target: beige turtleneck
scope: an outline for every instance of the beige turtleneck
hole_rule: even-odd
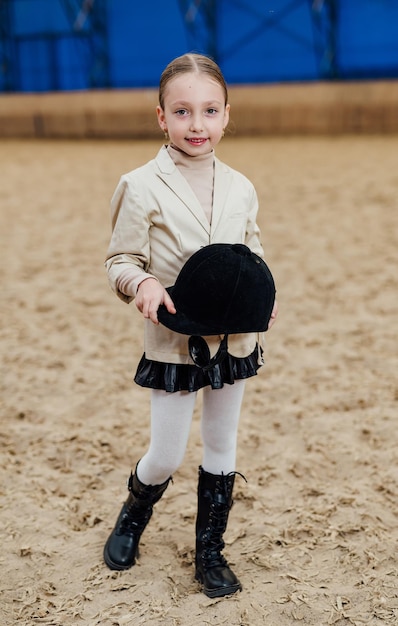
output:
[[[211,224],[213,200],[214,174],[214,150],[207,154],[191,157],[169,145],[167,150],[174,163],[190,185],[201,205],[210,224]]]

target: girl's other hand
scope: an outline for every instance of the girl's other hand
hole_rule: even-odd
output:
[[[161,304],[165,306],[169,313],[176,313],[173,301],[163,286],[154,278],[148,278],[140,283],[135,299],[135,303],[138,310],[143,314],[144,318],[149,319],[155,324],[159,324],[157,313],[158,309]]]
[[[278,314],[278,304],[276,300],[275,301],[274,306],[272,311],[268,326],[268,330],[271,328],[275,321]]]

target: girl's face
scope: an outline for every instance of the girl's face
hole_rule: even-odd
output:
[[[158,122],[162,130],[168,133],[171,145],[191,156],[196,156],[208,153],[219,143],[229,119],[229,104],[225,105],[224,93],[221,85],[206,74],[193,72],[181,74],[170,80],[166,87],[164,95],[164,110],[158,105],[157,110]]]

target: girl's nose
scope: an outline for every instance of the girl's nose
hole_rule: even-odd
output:
[[[200,132],[203,130],[202,119],[200,115],[196,115],[192,117],[191,121],[190,130],[193,132]]]

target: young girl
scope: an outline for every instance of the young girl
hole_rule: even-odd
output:
[[[203,457],[199,472],[196,537],[195,577],[203,586],[204,593],[210,597],[221,597],[241,590],[241,584],[222,555],[223,539],[231,506],[234,481],[238,423],[246,378],[254,376],[261,364],[259,338],[255,332],[229,336],[227,357],[209,369],[201,369],[195,366],[189,354],[187,336],[174,332],[159,322],[157,312],[162,304],[169,314],[176,314],[176,308],[166,288],[174,284],[183,265],[198,250],[212,243],[244,244],[259,257],[263,256],[256,219],[258,205],[255,190],[246,178],[218,160],[213,153],[228,123],[230,108],[225,80],[218,66],[210,58],[195,54],[186,54],[172,61],[161,75],[157,113],[158,122],[166,137],[166,143],[152,161],[122,177],[112,199],[112,237],[107,255],[106,266],[111,287],[122,300],[128,303],[133,300],[145,319],[144,354],[137,368],[135,383],[151,389],[151,436],[149,448],[139,461],[128,482],[129,495],[121,510],[104,550],[104,559],[109,568],[116,570],[129,569],[135,563],[140,537],[152,514],[153,506],[162,496],[185,455],[197,391],[203,387],[203,410],[201,418]],[[213,354],[217,349],[220,337],[205,337]],[[269,327],[277,316],[275,304]]]

